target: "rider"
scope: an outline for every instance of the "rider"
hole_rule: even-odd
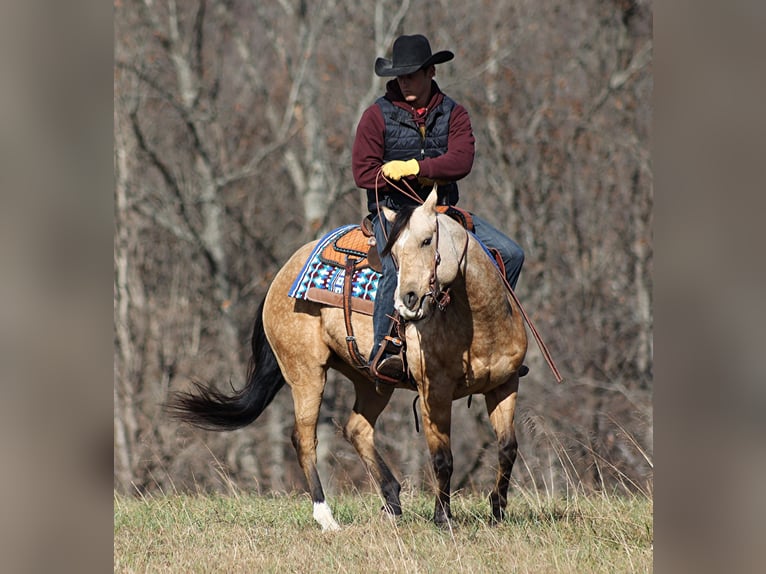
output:
[[[434,182],[438,182],[438,205],[455,205],[459,199],[457,182],[471,171],[474,158],[474,138],[467,110],[441,91],[434,79],[436,65],[453,59],[454,54],[447,50],[432,53],[428,39],[421,34],[400,36],[393,43],[392,60],[376,58],[375,73],[382,77],[396,77],[386,83],[386,94],[364,111],[358,124],[352,154],[352,168],[356,184],[367,191],[368,206],[379,251],[383,249],[389,229],[388,221],[378,211],[377,201],[395,211],[416,202],[379,178],[379,170],[390,180],[397,181],[404,179],[423,201],[430,192]],[[396,286],[396,268],[391,256],[381,257],[383,273],[379,283],[373,317],[374,341],[370,362],[376,354],[391,326],[387,317],[394,314],[394,293]],[[499,250],[505,266],[506,278],[514,289],[524,261],[524,254],[519,245],[479,217],[472,215],[476,236],[487,246]],[[377,372],[391,379],[404,380],[406,376],[402,359],[389,344],[376,367]]]

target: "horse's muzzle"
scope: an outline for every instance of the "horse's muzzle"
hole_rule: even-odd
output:
[[[420,303],[420,299],[418,298],[417,294],[410,290],[402,299],[402,301],[408,310],[414,310],[418,308]]]
[[[407,321],[417,321],[426,317],[429,310],[429,301],[431,297],[431,292],[426,293],[419,297],[415,292],[409,291],[399,299],[396,305],[398,311],[401,317]]]

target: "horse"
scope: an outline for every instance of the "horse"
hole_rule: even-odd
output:
[[[252,352],[246,386],[230,395],[196,382],[193,392],[177,392],[167,406],[174,417],[203,428],[226,431],[241,428],[256,420],[286,382],[291,390],[295,415],[292,441],[313,502],[313,516],[324,532],[340,529],[327,502],[317,469],[316,430],[328,368],[345,375],[355,386],[355,402],[342,434],[352,444],[379,489],[387,514],[401,515],[400,484],[374,443],[375,423],[397,387],[417,391],[421,404],[421,417],[435,479],[434,524],[445,526],[451,521],[450,482],[454,464],[450,443],[452,401],[476,394],[484,394],[489,419],[498,441],[498,468],[490,497],[492,523],[504,518],[511,473],[518,452],[514,416],[519,385],[519,371],[527,349],[527,338],[520,308],[486,249],[464,226],[438,210],[435,188],[420,206],[395,212],[384,208],[383,213],[392,225],[386,248],[399,264],[394,305],[403,319],[406,354],[411,381],[377,388],[370,371],[359,367],[348,344],[344,310],[288,297],[288,289],[316,242],[309,243],[298,249],[277,273],[258,310],[252,336]],[[353,314],[358,348],[370,352],[373,342],[372,317]]]

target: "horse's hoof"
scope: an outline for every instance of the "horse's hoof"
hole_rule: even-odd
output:
[[[401,516],[402,514],[401,506],[388,504],[384,504],[381,508],[381,511],[389,515],[396,517]]]
[[[332,512],[326,502],[314,502],[313,518],[318,522],[322,529],[322,532],[340,531],[340,527],[333,517]]]
[[[322,531],[323,533],[328,532],[334,532],[339,531],[342,529],[341,528],[338,524],[334,522],[327,525],[323,525],[322,527]]]
[[[450,525],[452,520],[452,516],[451,512],[447,513],[440,513],[435,515],[433,519],[434,524],[438,527],[443,528],[448,528]]]

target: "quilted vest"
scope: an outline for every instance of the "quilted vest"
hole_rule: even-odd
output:
[[[427,117],[425,138],[422,138],[415,121],[410,112],[394,105],[386,97],[381,97],[375,102],[381,109],[385,123],[385,146],[383,158],[384,162],[395,160],[423,159],[441,156],[447,151],[451,113],[456,104],[452,99],[445,95],[439,106],[429,112]],[[439,204],[455,205],[459,198],[457,182],[449,182],[438,186]],[[407,180],[415,192],[424,200],[430,192],[433,185],[422,185],[418,180],[412,181]],[[388,198],[389,207],[395,207],[413,202],[404,197],[397,196],[396,200]],[[374,206],[374,193],[371,199],[368,191],[368,197]]]

